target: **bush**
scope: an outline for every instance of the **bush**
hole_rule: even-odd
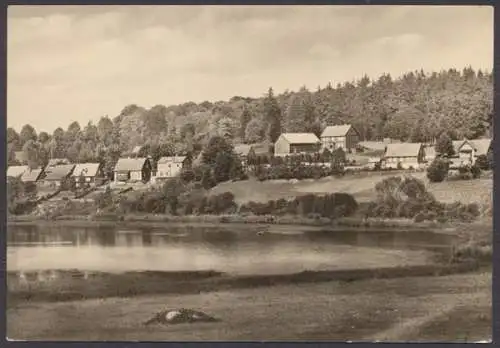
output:
[[[416,214],[413,220],[414,220],[415,224],[416,223],[422,222],[426,220],[426,214],[422,212],[421,212],[417,214]]]
[[[475,179],[479,178],[481,174],[481,169],[476,165],[472,165],[474,166],[463,166],[458,169],[458,174],[451,175],[448,179],[451,180],[468,180]]]
[[[480,214],[480,207],[476,204],[463,204],[459,202],[451,204],[444,204],[437,201],[432,194],[427,191],[423,182],[412,177],[390,177],[378,183],[375,187],[377,194],[377,199],[366,208],[366,217],[399,218],[408,218],[412,219],[416,222],[427,220],[436,220],[440,222],[445,222],[449,220],[457,220],[467,222],[474,221]]]
[[[192,182],[195,178],[195,174],[194,170],[190,169],[183,169],[180,174],[181,180],[185,182],[186,183]]]
[[[473,178],[475,179],[479,178],[481,174],[481,170],[480,166],[476,163],[470,168],[470,172],[471,172]]]
[[[440,158],[436,158],[429,166],[427,169],[427,178],[428,178],[430,182],[442,182],[446,177],[448,173],[448,169],[449,167],[448,163],[444,160]]]
[[[109,187],[107,187],[105,191],[105,192],[99,194],[95,199],[95,204],[99,209],[103,209],[110,206],[113,202],[111,191]]]
[[[254,172],[254,176],[260,181],[282,179],[288,180],[293,179],[303,180],[304,179],[319,179],[331,175],[340,175],[344,174],[344,169],[342,165],[333,165],[329,168],[315,165],[310,166],[297,162],[297,160],[292,158],[286,163],[279,163],[276,161],[268,168],[261,166],[256,166]]]
[[[491,169],[490,162],[487,155],[481,155],[477,157],[475,164],[480,170],[487,170]]]

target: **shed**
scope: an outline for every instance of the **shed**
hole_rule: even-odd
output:
[[[188,167],[190,163],[189,164],[190,158],[187,156],[165,156],[167,157],[162,157],[158,160],[157,165],[157,170],[156,177],[157,179],[170,178],[175,177],[181,173],[182,169]]]
[[[404,169],[408,169],[412,168],[417,169],[424,161],[425,157],[425,153],[424,148],[422,143],[397,143],[393,144],[388,144],[384,155],[382,161],[382,168]]]
[[[115,182],[140,181],[147,182],[151,179],[152,167],[150,160],[147,158],[120,158],[116,164],[114,170],[114,178]]]
[[[75,169],[73,170],[72,177],[74,178],[76,187],[79,187],[80,183],[79,177],[84,177],[84,182],[88,184],[92,184],[96,183],[96,179],[100,178],[104,178],[104,174],[102,169],[102,165],[99,163],[80,163],[75,165]]]
[[[315,153],[319,152],[321,146],[321,142],[317,136],[313,133],[283,133],[277,140],[274,147],[275,156],[287,156],[292,154],[307,153]]]
[[[344,124],[338,125],[327,126],[323,131],[320,137],[323,148],[327,148],[331,151],[332,150],[340,147],[348,151],[355,149],[360,140],[360,135],[358,131],[350,124]]]

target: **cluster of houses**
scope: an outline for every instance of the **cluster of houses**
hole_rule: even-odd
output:
[[[28,165],[12,166],[7,167],[7,177],[15,177],[26,183],[35,183],[39,188],[54,189],[58,189],[65,184],[71,184],[78,188],[83,185],[94,186],[99,186],[108,181],[106,174],[101,163],[82,163],[72,164],[66,159],[51,159],[44,168],[30,169]],[[174,156],[170,157],[163,157],[158,160],[154,169],[152,159],[148,157],[120,158],[115,165],[113,172],[113,182],[117,183],[124,182],[132,183],[135,182],[146,182],[166,180],[166,179],[177,176],[183,168],[187,165],[189,158],[186,156]]]
[[[421,169],[428,165],[436,156],[434,145],[421,143],[408,143],[385,139],[381,141],[361,141],[359,132],[351,125],[346,124],[326,127],[319,138],[313,133],[282,133],[274,144],[263,144],[253,145],[241,144],[234,147],[236,153],[242,161],[243,167],[247,169],[247,161],[250,156],[270,154],[270,148],[274,147],[274,156],[284,157],[296,154],[314,154],[319,153],[327,149],[331,152],[340,148],[346,152],[351,160],[359,167],[373,167],[378,166],[382,169]],[[43,187],[58,188],[65,183],[72,181],[76,187],[83,185],[97,186],[107,181],[106,175],[100,163],[83,163],[73,164],[65,159],[51,159],[44,168],[30,169],[27,165],[15,166],[9,166],[7,170],[7,177],[17,177],[24,182],[31,182]],[[132,156],[119,159],[114,167],[112,180],[116,183],[151,182],[159,182],[179,175],[182,169],[197,163],[201,160],[201,155],[192,161],[190,156],[180,156],[162,157],[155,164],[150,157],[139,157],[137,149],[133,149]],[[478,157],[492,151],[492,140],[488,139],[482,139],[453,141],[455,156],[450,159],[452,169],[456,169],[462,166],[474,164]]]
[[[317,153],[326,150],[332,151],[341,148],[348,154],[348,158],[358,166],[371,167],[380,166],[381,169],[423,169],[434,160],[436,153],[434,144],[401,142],[390,139],[385,139],[381,141],[362,141],[359,133],[351,124],[342,124],[344,125],[327,126],[319,137],[312,133],[282,133],[274,145],[274,155],[283,157],[303,153]],[[479,156],[488,154],[492,149],[492,138],[469,140],[465,139],[452,142],[456,154],[450,160],[450,169],[455,169],[465,165],[473,165]]]

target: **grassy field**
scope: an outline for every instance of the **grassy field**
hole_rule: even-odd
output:
[[[237,203],[244,203],[250,201],[266,201],[274,199],[293,197],[299,194],[313,193],[343,192],[352,194],[360,202],[373,200],[375,193],[374,186],[378,182],[391,175],[401,175],[388,172],[383,173],[367,172],[348,175],[341,178],[328,177],[317,180],[290,181],[286,180],[275,180],[260,182],[254,179],[246,181],[222,183],[211,190],[215,194],[229,191],[234,194]],[[492,198],[493,180],[489,177],[474,180],[462,181],[447,181],[440,183],[429,183],[424,172],[417,172],[409,174],[424,181],[430,190],[439,201],[446,202],[460,201],[464,203],[481,202]]]
[[[7,312],[7,336],[12,339],[43,340],[146,340],[150,341],[215,340],[346,340],[417,341],[422,340],[445,341],[475,341],[491,338],[491,270],[476,274],[388,279],[375,279],[346,282],[341,281],[310,284],[292,284],[250,289],[238,289],[189,295],[159,295],[129,298],[113,298],[53,303],[27,303],[9,308]],[[199,309],[223,321],[215,323],[183,324],[168,326],[155,326],[145,327],[141,324],[159,310],[179,307]]]

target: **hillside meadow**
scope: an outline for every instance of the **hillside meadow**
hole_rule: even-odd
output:
[[[395,174],[390,172],[383,173],[379,172],[368,173],[364,172],[340,177],[327,177],[317,180],[272,180],[261,182],[255,179],[243,181],[227,182],[220,184],[211,190],[212,194],[218,194],[229,191],[233,193],[238,204],[245,203],[249,201],[264,202],[274,199],[293,197],[307,193],[322,193],[343,192],[352,194],[358,202],[369,202],[375,197],[375,184],[384,179]],[[493,181],[490,175],[485,175],[481,178],[476,180],[446,181],[439,183],[429,183],[425,172],[415,172],[406,174],[424,181],[428,189],[438,201],[449,203],[457,201],[464,203],[473,203],[486,204],[491,201],[493,190]]]

